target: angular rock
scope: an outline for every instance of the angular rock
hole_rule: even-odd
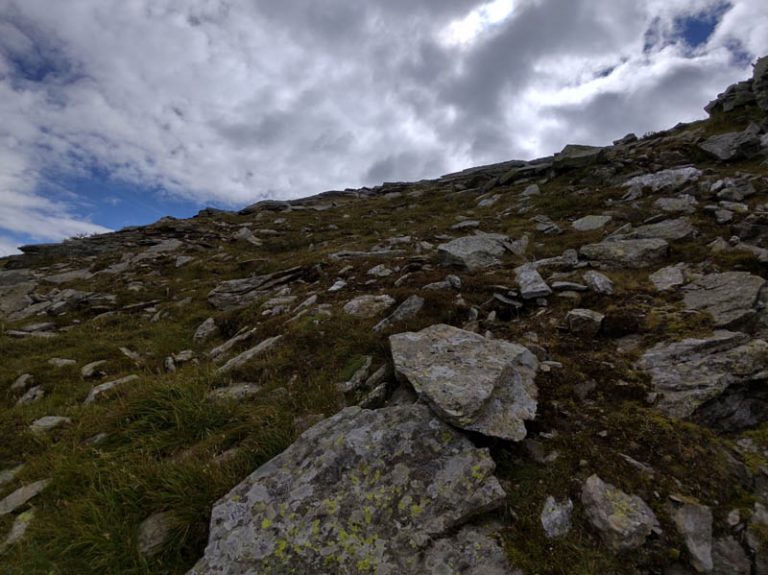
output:
[[[438,245],[438,257],[441,265],[448,266],[457,266],[471,271],[488,267],[501,263],[499,258],[505,253],[504,242],[508,241],[508,237],[497,234],[479,234],[472,236],[462,237],[443,244]]]
[[[219,332],[218,328],[215,322],[214,318],[210,317],[198,326],[193,336],[193,341],[196,343],[203,343]]]
[[[44,433],[62,425],[69,424],[72,422],[71,418],[62,416],[45,416],[34,421],[29,428],[33,433]]]
[[[733,161],[741,159],[749,159],[756,156],[760,152],[761,144],[759,136],[754,132],[748,129],[741,132],[733,132],[712,136],[700,144],[700,148],[722,161]]]
[[[349,315],[364,319],[374,317],[386,310],[396,303],[395,299],[388,295],[363,295],[355,298],[347,302],[343,307],[343,311]]]
[[[307,269],[298,266],[277,272],[265,275],[226,281],[221,283],[209,293],[208,298],[209,303],[220,310],[230,309],[243,306],[261,297],[274,288],[294,282],[307,274]]]
[[[281,334],[267,339],[250,349],[240,354],[226,362],[225,364],[217,369],[217,373],[226,373],[234,369],[238,369],[253,359],[265,353],[273,348],[283,337]]]
[[[392,314],[378,323],[373,329],[376,332],[382,331],[388,327],[416,316],[421,310],[425,302],[423,298],[417,295],[411,295],[401,304],[396,309]]]
[[[574,309],[569,311],[565,318],[565,323],[569,331],[574,334],[587,338],[592,338],[596,336],[600,330],[604,318],[604,314],[587,309]]]
[[[634,495],[629,495],[610,484],[605,483],[597,475],[593,475],[588,478],[583,487],[581,497],[587,517],[591,523],[598,531],[605,544],[615,551],[634,549],[643,545],[647,537],[658,524],[658,520],[653,512],[642,499]]]
[[[670,241],[676,241],[690,238],[697,231],[686,218],[678,218],[680,219],[666,220],[652,224],[641,226],[632,231],[628,236],[635,239],[641,239],[658,238]]]
[[[613,294],[613,284],[612,280],[603,274],[593,270],[584,272],[583,277],[584,281],[591,290],[602,295],[609,295]]]
[[[668,189],[676,189],[681,187],[687,183],[697,181],[703,173],[695,167],[684,167],[665,170],[650,174],[646,174],[634,177],[624,183],[624,187],[628,187],[640,190],[648,188],[652,191],[656,191]]]
[[[548,539],[552,539],[564,536],[571,530],[571,516],[573,509],[573,503],[570,499],[566,499],[563,503],[557,503],[554,497],[548,496],[541,514],[540,519],[543,528]]]
[[[101,395],[113,389],[122,385],[139,379],[139,376],[134,374],[115,380],[97,385],[90,390],[84,402],[85,405],[92,403]]]
[[[38,385],[33,387],[29,388],[23,396],[18,399],[15,405],[18,406],[33,403],[42,399],[45,395],[45,391],[43,387]]]
[[[520,292],[520,296],[524,299],[535,299],[543,297],[547,297],[552,294],[552,290],[543,279],[534,265],[526,264],[515,269],[515,276]]]
[[[9,388],[13,391],[22,390],[26,388],[30,385],[34,383],[34,375],[26,373],[19,376]]]
[[[750,575],[752,570],[752,565],[743,547],[731,536],[727,536],[715,540],[712,546],[712,554],[713,566],[712,575]]]
[[[762,340],[749,338],[746,334],[726,331],[716,331],[713,336],[705,339],[687,339],[677,342],[658,344],[647,351],[638,362],[638,366],[648,372],[659,398],[656,408],[670,416],[678,418],[693,418],[715,428],[739,429],[760,422],[768,412],[768,404],[761,389],[766,379],[765,371],[768,367],[768,344]]]
[[[764,279],[746,272],[726,272],[717,274],[709,274],[685,286],[684,302],[687,308],[708,313],[713,317],[715,327],[728,328],[745,327],[755,315],[760,292],[766,283]]]
[[[685,284],[684,270],[687,264],[675,264],[677,265],[664,267],[658,270],[649,276],[649,280],[653,283],[655,288],[659,291],[667,291]]]
[[[645,267],[666,259],[669,252],[669,244],[663,239],[639,239],[637,240],[627,240],[607,241],[600,243],[583,246],[580,250],[580,255],[587,259],[609,267]]]
[[[50,479],[43,479],[19,488],[0,501],[0,517],[12,513],[24,505],[29,501],[41,493],[47,486],[50,482]]]
[[[138,541],[138,549],[141,554],[147,557],[152,557],[156,555],[160,552],[170,536],[174,525],[173,516],[168,512],[160,512],[152,515],[143,521],[139,526]]]
[[[76,360],[62,358],[50,358],[47,362],[55,367],[60,368],[66,367],[77,364]]]
[[[673,213],[677,213],[694,214],[698,206],[698,202],[695,197],[685,194],[674,197],[670,197],[660,198],[655,201],[654,205],[663,211]]]
[[[675,511],[672,518],[679,533],[683,536],[689,555],[689,561],[692,567],[699,573],[709,573],[713,569],[712,548],[712,528],[713,518],[711,510],[706,506],[690,503],[685,503]]]
[[[524,421],[535,418],[537,390],[534,380],[539,364],[537,358],[525,347],[511,342],[489,339],[474,333],[439,323],[418,332],[408,332],[389,336],[396,376],[409,382],[422,399],[426,401],[442,419],[458,427],[491,436],[513,441],[522,440],[526,434]]]
[[[426,554],[422,574],[427,575],[460,574],[465,575],[523,575],[518,569],[513,571],[509,565],[505,551],[485,530],[472,526],[465,526],[456,535],[436,541]]]
[[[612,216],[596,215],[589,215],[573,221],[571,225],[575,230],[584,232],[601,229],[612,220]]]
[[[105,360],[99,360],[94,362],[87,364],[81,368],[81,376],[86,379],[100,377],[107,375],[102,371],[97,369],[108,362]]]
[[[19,542],[24,536],[35,515],[35,509],[31,509],[18,515],[15,519],[8,534],[5,539],[0,545],[0,555],[9,547]]]
[[[553,166],[558,169],[564,169],[584,167],[595,163],[601,160],[605,154],[604,148],[584,145],[567,144],[562,151],[556,154],[553,161]]]
[[[242,382],[223,387],[217,388],[208,393],[208,398],[212,400],[244,400],[262,393],[262,387],[254,383]]]
[[[502,505],[505,495],[492,473],[495,466],[486,449],[476,449],[468,439],[435,417],[425,405],[406,405],[371,411],[350,407],[307,430],[293,445],[251,475],[214,505],[206,554],[191,571],[189,575],[239,574],[268,572],[274,575],[301,573],[356,573],[373,570],[382,575],[420,575],[427,572],[422,556],[435,563],[444,555],[436,542],[452,534],[474,516]],[[453,540],[463,547],[466,536]],[[452,546],[451,553],[458,553],[458,547]]]

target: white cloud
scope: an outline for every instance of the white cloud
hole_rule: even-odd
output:
[[[693,53],[673,36],[678,18],[718,7],[719,0],[381,0],[355,4],[341,0],[256,3],[243,0],[136,0],[128,3],[117,0],[0,0],[0,203],[0,229],[48,240],[105,229],[84,219],[76,190],[56,189],[49,174],[84,177],[96,166],[120,180],[197,201],[237,206],[265,197],[287,198],[390,179],[416,179],[486,162],[550,154],[575,139],[599,145],[628,131],[646,132],[703,116],[702,106],[726,85],[749,75],[748,62],[733,55],[743,51],[750,59],[768,52],[768,5],[762,0],[735,0],[709,42]]]

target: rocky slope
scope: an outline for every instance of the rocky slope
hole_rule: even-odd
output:
[[[234,213],[208,209],[189,220],[164,219],[153,225],[51,245],[26,246],[23,255],[0,260],[0,387],[0,562],[4,573],[376,574],[768,574],[768,159],[768,59],[761,59],[751,80],[732,86],[707,107],[710,119],[638,138],[631,134],[607,148],[569,146],[553,157],[479,167],[433,180],[334,192],[288,202],[264,201]]]

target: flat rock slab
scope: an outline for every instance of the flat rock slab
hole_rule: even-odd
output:
[[[583,246],[580,250],[580,256],[608,267],[646,267],[663,260],[667,257],[669,250],[669,245],[664,239],[638,239],[634,240],[623,240],[609,241]]]
[[[726,272],[717,274],[710,274],[685,286],[684,302],[687,308],[708,313],[712,316],[716,327],[727,328],[735,328],[745,326],[756,313],[755,307],[761,290],[766,285],[766,280],[746,272]]]
[[[50,483],[50,479],[45,479],[23,486],[16,490],[0,501],[0,516],[6,515],[15,511],[24,505],[29,501],[41,493]]]
[[[396,377],[409,382],[422,399],[426,401],[440,418],[457,427],[508,440],[519,441],[526,436],[524,421],[534,419],[537,407],[537,390],[534,380],[540,363],[527,348],[511,342],[489,339],[474,333],[439,323],[418,332],[408,332],[390,336],[390,342]]]
[[[363,295],[355,298],[349,301],[344,305],[343,310],[346,314],[365,319],[374,317],[379,315],[391,307],[396,303],[395,299],[388,295]]]
[[[495,465],[486,449],[478,449],[457,430],[443,423],[424,405],[403,405],[371,411],[352,406],[308,429],[291,447],[255,471],[214,505],[206,554],[188,574],[193,575],[222,575],[320,573],[356,574],[371,571],[381,575],[419,575],[430,572],[424,563],[439,564],[441,555],[447,560],[475,537],[459,530],[474,516],[502,505],[506,495],[493,475]],[[443,551],[441,540],[451,536],[451,544]]]
[[[684,240],[693,236],[696,230],[690,223],[687,218],[679,218],[677,219],[665,220],[657,223],[641,226],[632,231],[628,236],[635,239],[641,239],[658,238],[670,241]]]
[[[270,274],[226,281],[220,284],[209,293],[208,298],[209,303],[219,310],[225,310],[244,306],[266,294],[271,290],[277,287],[288,284],[301,278],[306,275],[307,270],[301,267],[295,267]]]
[[[654,191],[665,189],[676,189],[690,182],[698,180],[703,173],[696,168],[691,167],[669,169],[650,174],[646,174],[634,177],[625,182],[624,186],[636,189],[641,189],[648,188]]]
[[[649,276],[649,280],[653,283],[656,290],[661,291],[667,291],[683,285],[685,282],[685,276],[684,274],[685,264],[676,264],[678,265],[664,267],[658,270]]]
[[[583,232],[601,229],[612,220],[612,216],[598,215],[589,215],[575,220],[571,225],[575,230]]]
[[[505,252],[504,242],[508,241],[508,237],[498,234],[480,234],[469,236],[456,239],[438,246],[438,257],[441,265],[448,266],[455,266],[467,269],[471,271],[488,267],[501,263],[500,258]]]
[[[528,264],[519,267],[515,269],[515,276],[516,282],[519,288],[521,297],[526,300],[547,297],[552,294],[552,290],[543,279],[534,265]]]
[[[705,339],[687,339],[677,342],[658,344],[646,352],[638,362],[638,366],[648,372],[659,398],[656,408],[670,416],[678,418],[687,418],[697,415],[698,410],[704,410],[704,414],[718,412],[713,409],[716,399],[721,398],[731,386],[746,390],[753,384],[761,384],[765,379],[764,371],[768,368],[768,343],[758,339],[751,340],[747,334],[727,331],[716,331],[713,336]],[[707,421],[710,425],[730,419],[736,427],[744,427],[736,424],[750,419],[752,410],[750,402],[741,397],[736,411],[718,415],[716,421]]]

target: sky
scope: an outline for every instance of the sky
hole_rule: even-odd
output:
[[[54,241],[153,222],[166,215],[187,218],[206,206],[235,209],[263,199],[291,199],[326,191],[435,177],[475,165],[550,155],[569,143],[605,145],[629,132],[641,134],[706,117],[702,107],[730,84],[748,78],[755,58],[768,54],[768,1],[757,0],[219,0],[0,0],[0,256],[15,253],[20,244]]]

